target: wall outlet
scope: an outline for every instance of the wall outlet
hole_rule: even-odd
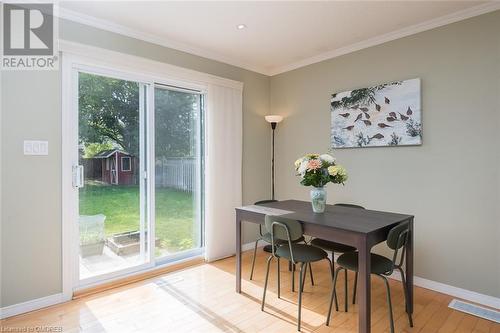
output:
[[[43,141],[25,140],[24,143],[24,155],[48,155],[48,141]]]

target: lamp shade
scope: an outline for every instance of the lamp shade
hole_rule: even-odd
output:
[[[270,123],[278,123],[282,121],[283,119],[283,117],[279,115],[267,115],[269,116],[265,116],[265,120]]]

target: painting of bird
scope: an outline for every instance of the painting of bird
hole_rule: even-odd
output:
[[[421,89],[420,78],[407,80],[394,81],[352,90],[332,93],[330,101],[331,128],[330,132],[332,148],[351,148],[356,147],[420,145],[422,136],[421,99]]]
[[[369,139],[380,139],[384,138],[384,135],[380,133],[378,133],[374,135]]]

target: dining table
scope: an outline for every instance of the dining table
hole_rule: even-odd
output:
[[[403,222],[409,222],[409,233],[405,251],[405,264],[406,282],[408,289],[408,303],[406,310],[411,314],[413,310],[414,297],[413,286],[414,253],[413,248],[413,233],[414,215],[331,205],[327,205],[323,213],[314,213],[310,202],[295,200],[284,200],[257,205],[249,205],[236,208],[236,292],[241,294],[242,248],[242,222],[264,224],[266,215],[279,215],[299,221],[302,225],[304,234],[313,237],[317,237],[355,247],[359,253],[358,282],[358,310],[359,332],[364,333],[370,332],[371,322],[371,264],[370,260],[372,247],[386,240],[390,229]]]

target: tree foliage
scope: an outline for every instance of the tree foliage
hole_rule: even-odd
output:
[[[139,137],[139,85],[134,82],[100,76],[83,73],[79,73],[79,133],[80,143],[86,146],[92,143],[102,144],[111,143],[114,147],[122,149],[134,155],[138,155]]]
[[[139,154],[139,83],[84,73],[79,73],[79,139],[87,158],[111,147],[121,149],[136,156]],[[177,91],[155,88],[155,142],[156,156],[169,157],[186,157],[194,155],[195,142],[199,113],[199,95]]]

